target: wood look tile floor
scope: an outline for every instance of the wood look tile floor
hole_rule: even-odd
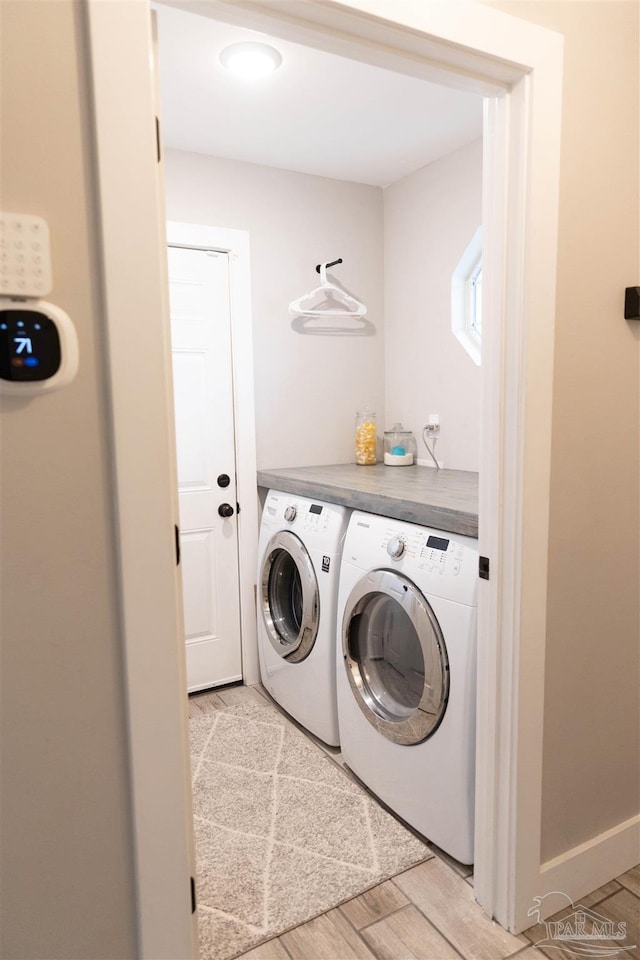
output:
[[[488,918],[474,900],[471,871],[433,846],[436,856],[370,889],[359,896],[241,955],[237,960],[512,960],[543,960],[547,957],[557,960],[579,960],[570,950],[534,945],[545,936],[545,924],[536,925],[518,936],[513,936]],[[628,949],[617,953],[618,960],[640,960],[640,864],[581,899],[579,904],[616,923],[626,922]],[[215,692],[189,698],[190,716],[215,708]],[[342,765],[339,751],[326,747],[312,737],[338,763]],[[566,909],[549,919],[559,919],[568,913]],[[256,686],[256,691],[267,698],[265,691]]]

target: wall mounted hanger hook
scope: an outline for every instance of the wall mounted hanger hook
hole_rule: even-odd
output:
[[[342,258],[335,259],[337,260],[316,265],[316,270],[321,276],[321,282],[324,283],[326,282],[326,270],[330,267],[339,264],[343,262]]]

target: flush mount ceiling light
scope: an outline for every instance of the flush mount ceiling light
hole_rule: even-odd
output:
[[[219,59],[223,66],[236,76],[252,79],[264,77],[276,70],[282,64],[282,56],[276,49],[266,44],[255,42],[241,42],[230,45],[222,50]]]

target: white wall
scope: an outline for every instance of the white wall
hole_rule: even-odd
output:
[[[430,459],[420,436],[430,413],[440,414],[441,434],[435,454],[448,468],[478,470],[481,372],[451,331],[451,275],[481,221],[482,195],[482,140],[478,140],[387,187],[384,191],[385,306],[385,404],[387,427],[399,420],[416,434],[419,458]]]
[[[243,229],[250,231],[254,338],[257,465],[261,468],[350,462],[354,459],[354,415],[362,403],[373,404],[382,422],[384,393],[382,191],[378,188],[168,149],[165,156],[167,211],[169,220]],[[366,336],[312,335],[296,330],[287,304],[319,284],[315,264],[342,256],[344,263],[330,271],[352,293],[368,306]]]

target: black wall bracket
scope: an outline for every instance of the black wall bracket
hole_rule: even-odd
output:
[[[624,317],[627,320],[640,320],[640,286],[634,286],[625,288],[625,294]]]
[[[323,265],[327,268],[339,264],[343,262],[342,258],[339,258],[333,261],[329,262]],[[320,273],[321,271],[322,264],[318,264],[315,269],[317,273]]]

